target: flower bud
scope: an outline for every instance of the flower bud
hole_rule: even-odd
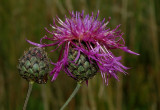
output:
[[[49,71],[49,60],[47,56],[47,54],[44,50],[44,49],[37,47],[30,47],[28,51],[24,52],[24,54],[19,60],[18,68],[20,76],[27,80],[28,81],[33,81],[37,83],[42,84],[46,83],[48,79],[48,76],[47,78]]]

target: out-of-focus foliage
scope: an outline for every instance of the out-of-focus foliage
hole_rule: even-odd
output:
[[[126,45],[132,50],[141,54],[138,57],[124,52],[116,51],[117,56],[122,55],[124,64],[127,66],[132,67],[126,76],[119,74],[120,80],[118,83],[115,79],[110,79],[109,85],[105,86],[103,83],[100,75],[95,76],[93,79],[89,80],[88,88],[85,82],[82,87],[74,99],[73,99],[65,110],[160,110],[160,59],[159,53],[160,55],[160,37],[160,1],[158,0],[0,0],[0,110],[21,110],[24,102],[28,87],[28,83],[18,75],[18,72],[16,67],[19,57],[23,55],[23,51],[28,49],[31,45],[25,41],[26,38],[39,43],[40,38],[44,36],[46,32],[45,33],[44,27],[48,27],[50,29],[49,25],[56,16],[57,14],[64,21],[64,15],[68,15],[68,10],[80,11],[84,10],[86,14],[100,10],[100,15],[99,19],[102,20],[105,16],[106,20],[109,16],[112,18],[108,27],[115,28],[117,24],[122,24],[120,27],[124,33],[124,37],[126,41]],[[56,81],[51,83],[50,81],[45,85],[41,85],[35,84],[28,105],[28,110],[58,110],[69,96],[75,87],[76,82],[61,72]],[[50,56],[53,62],[57,60],[59,50],[55,53],[49,53]],[[50,47],[45,50],[49,52]]]

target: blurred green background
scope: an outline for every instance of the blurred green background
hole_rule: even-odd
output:
[[[108,26],[114,29],[118,24],[122,24],[120,28],[125,34],[123,36],[126,41],[126,45],[133,51],[140,53],[140,56],[131,55],[127,53],[117,50],[117,55],[123,56],[123,64],[132,68],[126,72],[130,73],[126,75],[119,74],[120,81],[119,82],[112,78],[109,82],[108,86],[104,85],[100,74],[91,79],[88,86],[84,83],[82,87],[76,96],[67,107],[66,110],[160,110],[160,55],[160,37],[160,0],[0,0],[0,110],[21,110],[25,99],[28,87],[28,83],[18,75],[17,65],[19,57],[23,55],[23,51],[28,49],[31,45],[26,42],[25,38],[35,42],[39,42],[40,38],[46,34],[44,27],[51,29],[48,25],[52,23],[52,19],[58,15],[64,21],[64,15],[68,15],[68,10],[80,11],[84,10],[85,14],[93,12],[96,13],[98,9],[100,12],[99,20],[110,17],[112,18]],[[58,110],[62,106],[76,86],[76,82],[70,78],[63,72],[61,72],[56,81],[52,82],[48,81],[47,85],[41,85],[35,84],[31,95],[27,109],[30,110]],[[54,62],[57,60],[59,50],[54,53],[49,53],[49,55]],[[46,51],[50,50],[48,47]]]

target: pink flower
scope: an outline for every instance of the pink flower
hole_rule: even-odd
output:
[[[51,32],[46,29],[48,33],[52,35],[51,39],[50,37],[45,36],[41,39],[40,44],[35,43],[28,40],[27,41],[31,44],[40,47],[56,46],[58,47],[54,50],[52,52],[59,48],[61,45],[61,52],[58,60],[57,63],[51,63],[55,66],[49,75],[53,75],[52,81],[56,79],[59,73],[62,69],[66,72],[66,74],[72,77],[75,77],[68,71],[67,66],[69,61],[68,56],[68,52],[71,46],[74,47],[73,49],[77,50],[79,54],[77,54],[76,61],[79,57],[81,52],[82,53],[88,56],[88,59],[90,59],[94,60],[97,64],[101,73],[103,79],[106,84],[108,84],[108,80],[111,76],[118,80],[117,72],[121,72],[125,74],[127,73],[123,70],[129,69],[120,63],[121,57],[115,57],[111,51],[113,49],[120,49],[131,54],[140,55],[130,50],[125,46],[125,42],[123,38],[122,37],[123,33],[121,31],[117,30],[120,26],[119,24],[115,29],[112,30],[109,28],[107,26],[110,20],[110,18],[106,23],[104,18],[102,21],[101,21],[97,19],[99,14],[99,10],[95,18],[93,15],[93,12],[91,16],[87,15],[84,15],[84,11],[82,11],[82,13],[78,12],[74,13],[75,12],[70,12],[70,18],[65,17],[65,21],[63,21],[59,18],[57,17],[56,21],[60,24],[56,26],[55,20],[53,21],[53,25],[50,26],[53,28],[53,31]],[[43,38],[49,40],[54,42],[50,44],[48,44],[42,43]],[[87,47],[87,49],[82,45],[82,41]]]

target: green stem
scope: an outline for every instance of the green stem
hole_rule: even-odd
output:
[[[64,110],[64,109],[75,95],[77,93],[81,86],[81,82],[78,82],[76,87],[70,96],[65,103],[60,109],[60,110]]]
[[[26,109],[30,95],[32,90],[33,84],[35,82],[31,81],[29,83],[29,87],[25,101],[23,108],[23,110],[27,110]]]

